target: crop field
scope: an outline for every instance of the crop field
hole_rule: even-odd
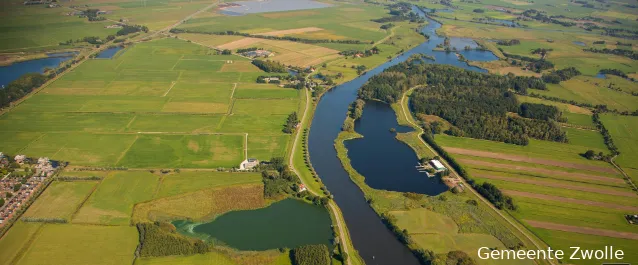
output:
[[[23,217],[42,218],[58,218],[69,219],[79,208],[81,204],[95,187],[97,183],[93,181],[64,182],[56,181],[49,186],[29,208]]]
[[[56,264],[100,264],[111,265],[128,264],[133,260],[135,247],[138,243],[138,233],[135,227],[125,226],[102,226],[82,225],[60,224],[45,224],[37,234],[31,237],[30,246],[26,247],[24,255],[19,260],[16,264],[24,265],[41,264],[45,261]]]
[[[95,191],[74,217],[73,223],[103,224],[112,225],[126,225],[130,223],[130,218],[135,204],[144,201],[151,199],[159,181],[159,176],[143,171],[124,171],[122,172],[113,172],[103,179]]]
[[[265,160],[285,154],[287,137],[281,130],[288,114],[298,111],[301,93],[293,89],[285,89],[272,85],[256,85],[257,76],[265,74],[258,69],[245,67],[249,60],[236,56],[212,55],[209,48],[174,39],[163,39],[129,46],[119,57],[109,60],[89,60],[0,118],[0,134],[16,134],[21,136],[1,144],[2,150],[12,150],[35,156],[44,156],[86,166],[121,166],[135,168],[179,167],[184,168],[236,167],[244,158],[243,149],[256,150],[258,157]],[[249,141],[246,148],[246,132],[258,139],[279,139],[275,142]],[[236,63],[243,63],[241,67],[225,67]]]
[[[260,173],[248,172],[237,173],[209,171],[181,171],[183,172],[170,174],[162,177],[156,196],[153,198],[160,198],[174,196],[182,193],[186,193],[211,188],[244,184],[256,184],[262,181]]]
[[[569,128],[564,128],[567,132],[570,140],[569,144],[533,141],[527,146],[523,147],[487,141],[447,136],[436,136],[436,141],[446,148],[477,182],[487,181],[495,185],[506,194],[513,197],[518,208],[510,213],[553,248],[566,249],[570,246],[578,245],[584,247],[577,239],[589,237],[587,244],[599,248],[615,240],[631,245],[629,237],[638,236],[638,228],[627,223],[624,214],[638,210],[637,195],[625,181],[620,173],[612,169],[610,164],[583,159],[579,154],[588,149],[598,150],[608,153],[599,132]],[[623,260],[630,262],[637,258],[632,256]],[[608,239],[596,240],[603,233]],[[582,264],[595,264],[594,260]],[[556,240],[557,235],[563,235],[560,240]],[[481,150],[481,152],[471,152],[467,150]]]
[[[417,244],[423,248],[431,250],[437,253],[445,253],[455,250],[460,250],[467,253],[476,260],[482,262],[479,264],[510,264],[512,261],[501,260],[479,260],[476,249],[482,247],[486,247],[502,249],[506,248],[501,241],[491,235],[474,233],[459,233],[459,228],[453,219],[444,215],[424,209],[414,209],[406,211],[394,211],[389,213],[397,218],[397,225],[407,230]],[[516,263],[519,264],[533,264],[532,261]]]
[[[638,141],[636,137],[638,134],[638,118],[631,116],[607,115],[602,115],[601,120],[606,129],[608,129],[616,146],[619,148],[620,154],[615,160],[626,172],[633,179],[634,183],[638,183]]]
[[[0,263],[5,264],[11,264],[21,253],[21,249],[28,247],[28,243],[29,239],[33,237],[34,234],[36,234],[43,224],[39,223],[36,223],[16,222],[6,234],[2,238],[0,241],[0,249],[3,249],[0,252]]]
[[[104,27],[113,23],[106,21],[90,22],[85,18],[80,18],[77,16],[68,16],[64,14],[73,10],[62,8],[46,8],[45,5],[39,5],[25,6],[21,2],[7,1],[0,4],[2,7],[2,23],[0,31],[4,33],[0,37],[0,51],[5,52],[31,50],[43,50],[59,48],[59,43],[71,39],[75,40],[90,36],[96,36],[104,38],[108,35],[116,33],[118,29],[107,29]]]
[[[288,65],[303,67],[318,65],[326,61],[340,57],[337,50],[309,44],[299,43],[288,41],[271,40],[254,38],[236,38],[236,36],[224,36],[201,34],[196,34],[188,33],[179,35],[181,38],[205,45],[222,49],[226,49],[235,50],[245,48],[253,48],[251,47],[262,48],[276,54],[268,59]],[[233,67],[237,64],[228,65]],[[222,40],[227,40],[227,42],[222,42]]]
[[[316,39],[352,39],[364,41],[376,41],[382,39],[386,33],[380,29],[378,24],[370,21],[372,19],[387,16],[387,11],[382,6],[362,5],[355,9],[339,6],[302,11],[291,11],[256,14],[248,14],[240,17],[224,16],[194,18],[181,25],[179,28],[206,32],[231,30],[254,34],[288,30],[296,30],[302,28],[319,28],[323,30],[291,34],[285,34],[289,36]]]
[[[578,102],[583,102],[590,103],[594,105],[606,105],[612,109],[616,109],[620,111],[632,111],[638,109],[638,101],[627,92],[621,92],[609,89],[608,86],[610,82],[591,77],[579,76],[563,82],[557,85],[550,84],[547,91],[539,90],[534,92],[538,94],[570,100]],[[628,84],[624,89],[630,91],[638,88],[637,84]]]
[[[138,265],[237,265],[252,264],[275,265],[292,265],[289,252],[282,253],[278,251],[254,252],[248,252],[234,255],[230,257],[217,252],[211,252],[204,254],[199,254],[188,256],[173,256],[153,258],[141,258],[136,260],[135,264]]]

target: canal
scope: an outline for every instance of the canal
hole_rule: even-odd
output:
[[[421,31],[429,36],[429,40],[391,60],[373,69],[353,80],[338,86],[324,94],[317,106],[309,136],[309,150],[312,164],[324,183],[333,195],[342,212],[350,233],[354,246],[368,265],[415,265],[420,264],[415,256],[389,231],[366,201],[364,195],[356,184],[351,181],[347,173],[343,168],[334,148],[334,141],[340,132],[349,104],[356,99],[358,89],[371,77],[394,65],[404,61],[413,54],[422,53],[436,57],[435,61],[426,60],[427,63],[447,64],[479,72],[487,72],[483,69],[460,62],[454,53],[432,51],[436,46],[444,41],[443,37],[436,35],[436,29],[440,28],[441,24],[426,17],[428,23]],[[353,167],[360,172],[373,172],[378,165],[390,167],[396,176],[414,175],[416,156],[406,145],[397,141],[391,142],[384,138],[383,146],[379,146],[374,143],[359,144],[353,143],[348,144],[350,158],[354,161],[365,160],[365,163],[353,162]],[[362,120],[355,125],[356,130],[372,136],[380,132],[390,133],[388,126],[393,124],[388,119],[395,119],[393,110],[388,105],[376,104],[365,108]],[[497,60],[496,56],[490,52],[473,50],[465,51],[463,46],[476,44],[466,39],[452,38],[451,43],[459,49],[459,53],[469,60],[484,61]],[[384,176],[374,175],[373,186],[378,189],[397,190],[397,191],[410,190],[407,186],[415,184],[403,178],[393,182],[380,179]],[[425,187],[416,191],[429,194],[436,194],[442,192],[437,188]],[[413,8],[414,12],[426,16],[421,10]],[[402,156],[392,156],[396,152],[400,152]],[[401,132],[407,129],[397,127]],[[409,159],[407,163],[398,160]],[[364,129],[362,123],[367,121]],[[370,117],[367,112],[375,116]],[[369,154],[376,155],[364,157]]]

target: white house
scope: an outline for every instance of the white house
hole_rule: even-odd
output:
[[[243,161],[242,162],[239,167],[239,170],[249,170],[253,168],[258,165],[259,165],[259,160],[258,160],[254,158],[249,158]]]
[[[441,171],[446,169],[445,167],[440,161],[436,160],[430,160],[430,163],[436,171]]]

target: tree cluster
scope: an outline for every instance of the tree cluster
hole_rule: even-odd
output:
[[[10,103],[21,98],[31,92],[35,88],[39,87],[47,81],[48,77],[39,73],[28,73],[21,76],[17,79],[11,82],[3,88],[0,88],[0,108],[8,107]]]
[[[136,251],[136,256],[141,257],[154,257],[174,255],[189,255],[206,253],[209,248],[207,244],[201,240],[197,239],[191,239],[181,235],[176,232],[176,228],[171,223],[158,222],[153,223],[138,223],[137,227],[139,234],[139,240],[140,242]]]
[[[286,133],[290,134],[294,132],[296,128],[299,123],[297,112],[293,112],[288,116],[285,124],[284,125],[283,132]]]
[[[561,82],[561,81],[565,81],[570,79],[575,76],[581,75],[581,72],[574,67],[569,67],[559,70],[553,71],[547,74],[543,74],[542,78],[544,82],[549,83],[557,84]]]
[[[124,24],[122,29],[118,30],[116,34],[118,36],[122,36],[127,35],[133,33],[139,32],[141,31],[147,33],[149,29],[147,28],[149,27],[138,25],[128,25]]]
[[[256,66],[262,70],[266,72],[286,73],[288,71],[287,70],[286,66],[278,62],[269,60],[259,60],[257,59],[252,61],[252,64]]]
[[[298,187],[299,181],[297,176],[294,172],[290,171],[288,167],[285,163],[283,157],[275,157],[259,166],[259,168],[262,172],[262,180],[264,184],[264,196],[267,198],[274,198],[294,194],[298,191],[294,189]]]
[[[523,56],[514,54],[510,54],[505,52],[500,48],[499,49],[503,54],[509,58],[527,62],[526,67],[531,70],[535,72],[540,73],[541,71],[554,68],[554,64],[549,61],[542,59],[538,59],[526,56]]]
[[[551,106],[543,104],[530,103],[524,102],[526,103],[521,103],[518,114],[523,117],[541,120],[545,120],[549,121],[550,120],[561,121],[563,120],[562,116],[562,112],[555,106]]]
[[[348,56],[352,56],[359,55],[362,57],[366,57],[371,56],[375,54],[379,54],[380,53],[380,49],[379,48],[375,46],[375,47],[361,51],[362,50],[347,50],[339,52],[340,55]]]
[[[593,48],[589,48],[587,49],[583,49],[583,51],[597,53],[610,54],[627,57],[633,60],[638,60],[638,53],[637,53],[632,50],[615,48],[616,49],[610,49],[606,48],[600,49]]]
[[[331,264],[330,253],[327,246],[323,244],[319,244],[315,245],[306,245],[298,247],[292,250],[292,254],[294,258],[294,265],[327,265]]]
[[[525,10],[522,14],[523,16],[539,21],[543,23],[551,23],[561,25],[567,27],[575,26],[576,24],[577,23],[571,22],[558,20],[557,18],[566,18],[563,16],[547,16],[544,11],[540,11],[533,9],[528,9],[530,10]]]
[[[239,53],[243,53],[253,51],[259,50],[262,48],[255,47],[251,47],[249,48],[245,48],[237,49],[236,52]]]
[[[498,46],[499,45],[508,46],[518,45],[520,44],[520,40],[516,39],[513,39],[509,40],[501,40],[497,41]]]
[[[601,69],[599,72],[602,74],[609,74],[614,75],[625,78],[628,78],[628,75],[621,70],[617,69],[613,69],[605,68],[606,69]]]

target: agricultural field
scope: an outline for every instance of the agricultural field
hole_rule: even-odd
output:
[[[23,135],[0,145],[3,150],[12,150],[35,156],[47,156],[52,159],[67,161],[80,166],[119,166],[135,168],[196,168],[235,167],[247,156],[243,149],[248,149],[248,155],[264,160],[285,154],[289,137],[281,131],[287,115],[299,110],[303,92],[273,85],[256,85],[256,77],[265,74],[256,68],[226,67],[232,64],[251,65],[248,60],[237,56],[213,55],[209,48],[174,39],[164,39],[132,45],[114,59],[94,59],[84,63],[8,113],[0,117],[1,133]]]
[[[604,162],[588,160],[578,155],[589,149],[608,153],[599,132],[572,128],[563,128],[567,131],[570,144],[553,143],[541,141],[531,141],[528,146],[519,146],[482,140],[439,135],[435,137],[436,141],[461,164],[477,182],[487,181],[495,185],[506,194],[514,198],[517,209],[509,212],[551,247],[566,250],[575,245],[586,247],[580,243],[587,242],[588,247],[601,248],[613,241],[615,246],[630,249],[636,244],[634,235],[638,235],[638,228],[627,223],[623,215],[638,210],[638,195],[612,166]],[[631,262],[638,259],[638,256],[632,254],[625,257],[624,261]],[[581,264],[598,264],[590,260]]]
[[[608,129],[616,146],[619,148],[620,154],[615,160],[625,171],[633,179],[634,183],[638,183],[638,158],[637,153],[638,155],[638,140],[636,136],[638,133],[638,118],[630,116],[608,115],[601,115],[601,120],[606,129]]]
[[[74,11],[67,8],[46,8],[45,5],[37,5],[25,6],[21,1],[4,1],[0,4],[2,17],[0,30],[3,34],[0,37],[0,52],[8,52],[46,50],[65,48],[58,43],[67,41],[71,39],[75,40],[90,36],[96,36],[104,39],[107,35],[115,34],[118,29],[107,29],[104,27],[113,23],[106,21],[89,22],[86,18],[80,18],[76,16],[65,14]]]
[[[388,12],[382,6],[366,5],[351,6],[347,5],[336,5],[338,6],[317,9],[251,14],[231,17],[225,16],[202,17],[190,19],[178,28],[194,31],[207,32],[226,31],[230,30],[254,34],[263,33],[290,36],[311,39],[342,39],[359,40],[368,42],[381,40],[386,34],[384,30],[379,29],[379,25],[369,20],[385,16]],[[318,28],[314,30],[294,30],[304,28]],[[290,31],[280,32],[284,30]]]
[[[54,182],[48,187],[34,204],[30,206],[28,211],[22,216],[29,218],[53,218],[70,219],[71,215],[76,212],[87,197],[98,183],[92,181],[76,182]]]

